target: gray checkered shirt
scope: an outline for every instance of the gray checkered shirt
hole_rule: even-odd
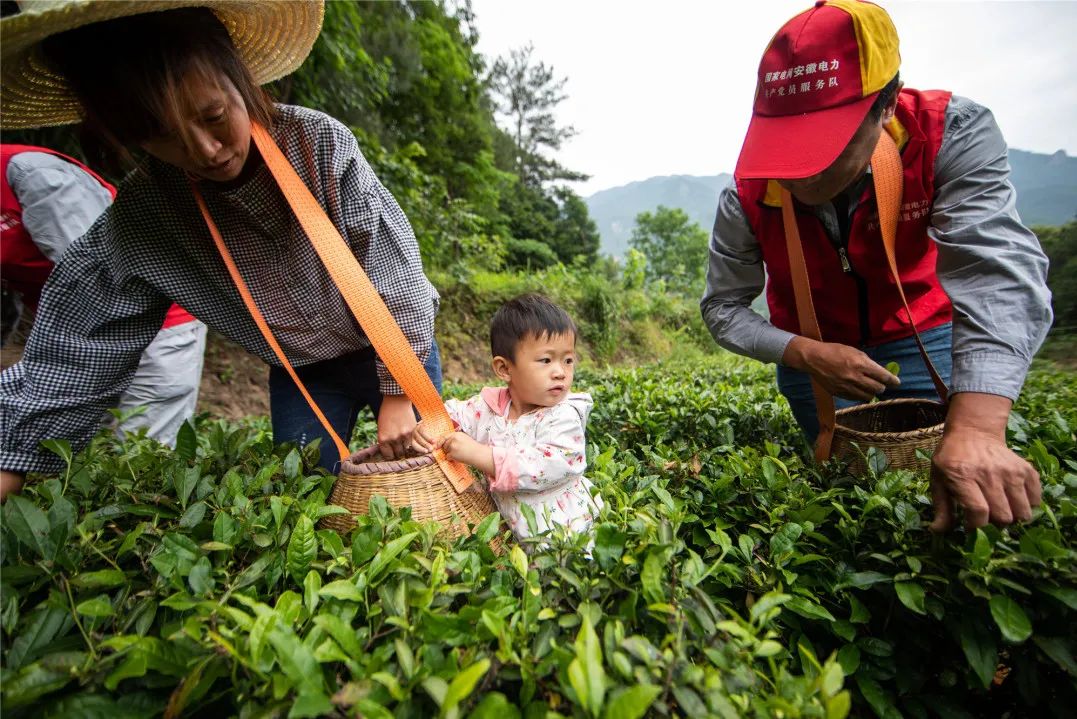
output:
[[[130,382],[142,352],[156,334],[171,302],[175,301],[212,328],[272,365],[280,364],[247,311],[213,243],[184,172],[152,158],[121,182],[116,202],[68,250],[46,284],[34,326],[21,361],[0,375],[0,468],[15,471],[56,471],[58,459],[37,447],[42,439],[65,438],[78,448],[88,442],[104,414]],[[323,113],[295,106],[279,106],[280,114],[271,134],[350,246],[421,360],[429,354],[439,297],[423,271],[419,250],[410,224],[391,194],[379,183],[348,128]],[[294,367],[334,358],[370,346],[264,164],[248,182],[230,189],[205,182],[200,186],[208,208],[270,328]],[[402,390],[378,362],[379,380],[383,394],[400,394]]]

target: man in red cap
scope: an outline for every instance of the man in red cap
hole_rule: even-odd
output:
[[[819,431],[812,380],[844,406],[876,397],[936,396],[917,348],[913,324],[951,393],[944,435],[935,456],[932,484],[936,531],[952,527],[954,500],[963,507],[969,527],[1028,519],[1040,499],[1040,480],[1033,467],[1007,448],[1005,433],[1009,411],[1052,320],[1046,277],[1047,261],[1034,234],[1023,226],[1016,211],[1005,142],[988,109],[948,92],[905,90],[899,78],[898,37],[888,14],[876,4],[854,0],[824,0],[787,22],[773,38],[760,63],[752,118],[731,185],[722,191],[711,243],[707,290],[700,307],[716,341],[729,350],[778,365],[778,384],[811,441]],[[909,308],[902,305],[884,250],[869,163],[884,132],[900,150],[902,197],[897,213],[896,264]],[[803,337],[795,302],[794,277],[805,272],[823,341]],[[781,199],[786,192],[803,250],[803,261],[789,259]],[[750,310],[751,301],[763,289],[765,277],[770,321]],[[893,360],[901,365],[900,380],[882,366]]]

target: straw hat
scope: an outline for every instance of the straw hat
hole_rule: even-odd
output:
[[[0,20],[0,126],[5,130],[75,123],[81,121],[81,106],[63,77],[50,70],[41,53],[41,42],[49,36],[97,22],[145,13],[188,7],[209,7],[223,23],[256,82],[263,84],[279,78],[297,69],[309,53],[321,29],[324,11],[322,0],[21,0],[19,13]]]

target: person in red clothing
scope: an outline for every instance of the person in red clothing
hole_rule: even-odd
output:
[[[44,286],[52,270],[68,247],[88,230],[115,198],[115,188],[77,160],[45,148],[19,145],[0,145],[0,281],[16,310],[13,325],[23,309],[35,312]],[[120,397],[118,408],[125,419],[117,429],[120,433],[145,428],[148,435],[172,447],[180,426],[196,409],[206,337],[206,326],[175,304],[168,311],[160,332],[144,352],[130,385]]]
[[[970,527],[1028,519],[1041,497],[1040,479],[1033,467],[1008,448],[1006,422],[1031,361],[1049,329],[1052,316],[1046,280],[1047,261],[1035,237],[1017,216],[1005,142],[988,108],[949,92],[907,90],[900,81],[898,35],[887,13],[876,4],[854,0],[821,0],[783,25],[770,42],[759,64],[753,114],[732,182],[721,194],[711,242],[707,289],[700,308],[716,342],[731,351],[778,365],[777,381],[804,433],[813,441],[819,432],[812,382],[841,407],[879,397],[932,397],[937,393],[917,350],[913,323],[950,393],[944,434],[933,460],[932,490],[936,531],[950,528],[959,504]],[[910,309],[903,307],[885,255],[870,167],[873,150],[886,133],[900,153],[904,185],[896,232],[896,263]],[[799,230],[807,279],[822,341],[802,336],[794,298],[793,273],[785,240],[784,204]],[[765,285],[770,315],[765,319],[749,307]],[[891,360],[900,364],[900,379],[883,368]]]

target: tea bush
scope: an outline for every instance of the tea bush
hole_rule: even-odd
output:
[[[2,697],[4,716],[141,716],[604,717],[679,716],[883,717],[1068,716],[1077,698],[1077,561],[1077,377],[1045,370],[1034,371],[1010,427],[1012,442],[1043,474],[1044,505],[1027,525],[932,536],[925,527],[931,511],[925,477],[886,469],[880,457],[870,456],[870,476],[853,479],[839,467],[814,468],[766,369],[726,357],[580,376],[597,401],[589,429],[591,476],[606,502],[589,556],[586,538],[553,536],[546,546],[519,547],[502,535],[495,515],[484,519],[473,537],[446,544],[435,530],[375,500],[350,537],[318,528],[334,478],[312,469],[313,452],[272,446],[266,421],[237,424],[203,419],[183,432],[175,453],[139,436],[120,443],[103,435],[75,458],[61,441],[49,444],[69,465],[64,475],[38,482],[4,506],[0,546],[0,623],[3,633]],[[507,550],[497,557],[486,543],[501,533]]]

